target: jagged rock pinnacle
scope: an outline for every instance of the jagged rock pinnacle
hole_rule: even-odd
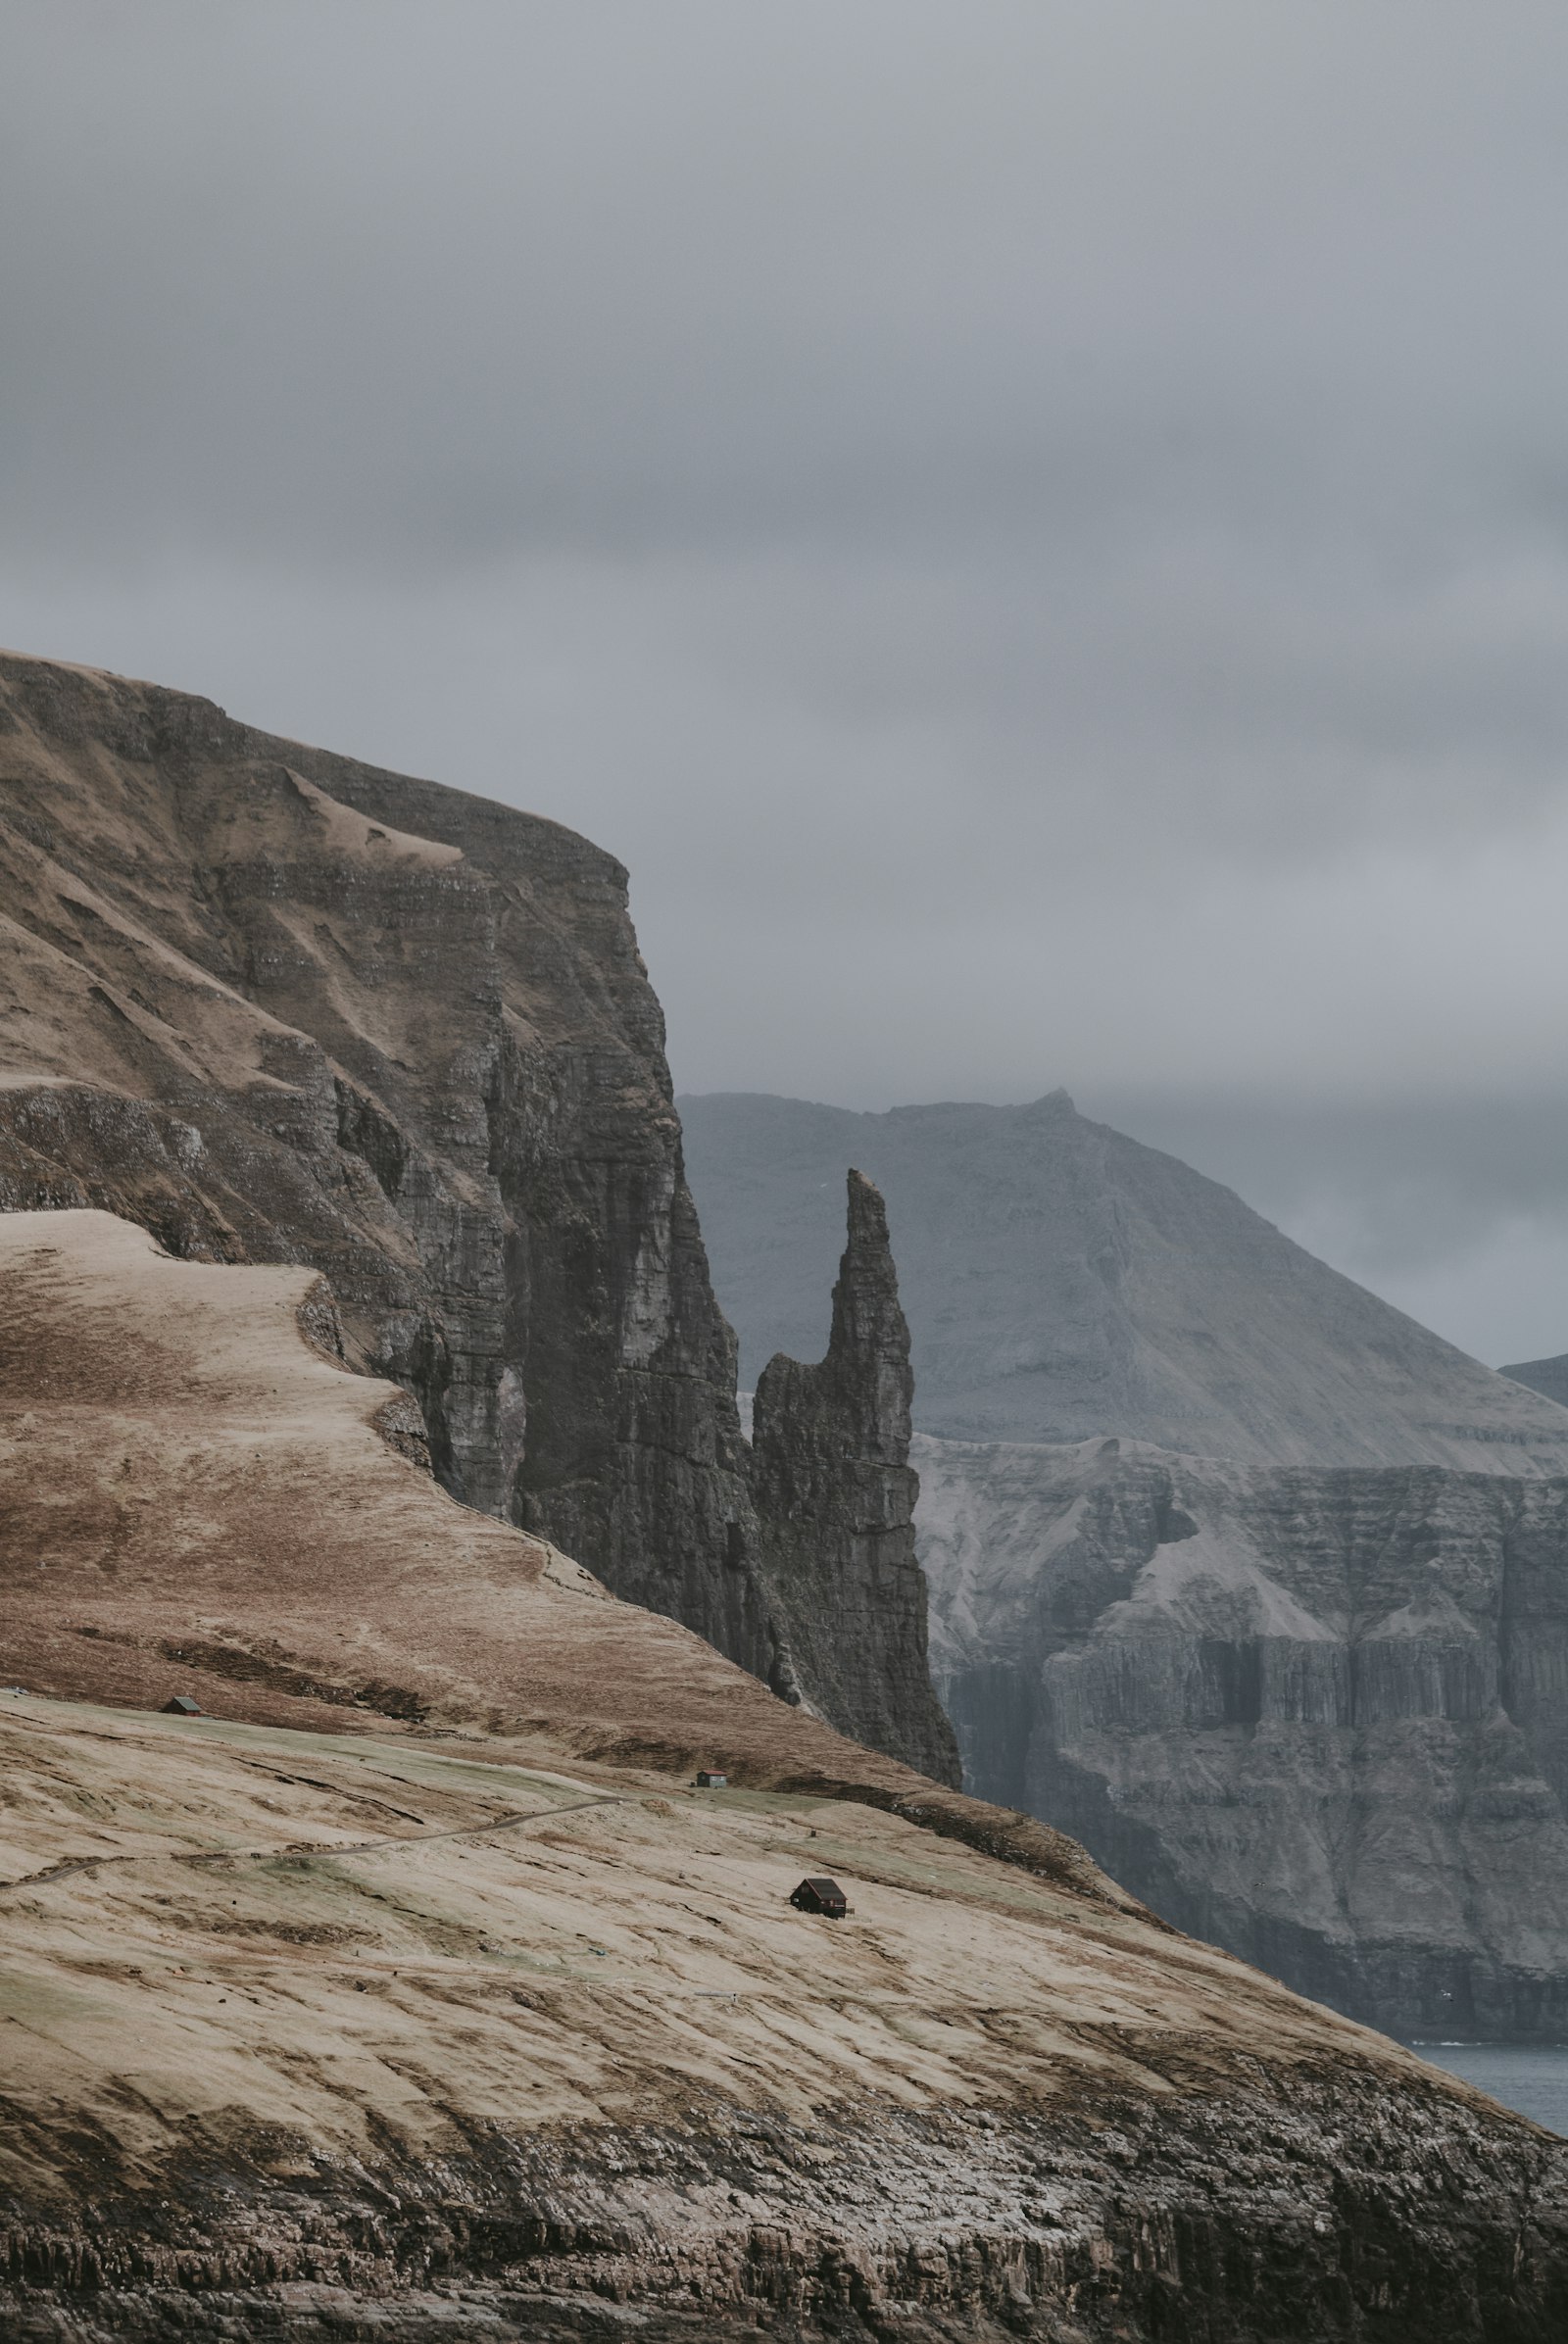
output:
[[[956,1741],[930,1685],[926,1653],[926,1587],[914,1554],[913,1513],[919,1486],[908,1460],[913,1384],[908,1342],[881,1194],[858,1171],[848,1173],[848,1235],[834,1296],[828,1353],[814,1366],[776,1354],[759,1380],[754,1414],[753,1488],[769,1596],[786,1622],[786,1688],[875,1748],[895,1752],[942,1781],[959,1781]]]

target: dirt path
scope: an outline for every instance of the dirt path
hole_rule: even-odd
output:
[[[187,1866],[285,1859],[298,1864],[353,1856],[381,1854],[393,1849],[419,1846],[462,1838],[481,1837],[587,1808],[625,1803],[629,1794],[602,1794],[562,1803],[544,1810],[513,1813],[479,1824],[383,1837],[342,1845],[303,1847],[293,1842],[264,1849],[225,1849],[189,1853],[173,1850],[142,1855],[107,1855],[74,1859],[0,1883],[0,1895],[51,1885],[72,1877],[108,1867],[175,1862]]]

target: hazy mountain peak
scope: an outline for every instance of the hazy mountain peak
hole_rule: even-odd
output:
[[[1124,1434],[1177,1451],[1264,1463],[1430,1463],[1521,1474],[1568,1470],[1568,1410],[1485,1367],[1305,1251],[1215,1180],[1077,1112],[1064,1090],[1022,1106],[951,1102],[872,1114],[753,1094],[683,1098],[685,1152],[719,1298],[741,1337],[743,1382],[777,1348],[808,1358],[821,1353],[845,1169],[855,1162],[882,1189],[912,1337],[918,1429],[956,1439],[1058,1441]]]

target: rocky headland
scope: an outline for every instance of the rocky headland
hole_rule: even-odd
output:
[[[429,1476],[407,1392],[344,1368],[331,1294],[313,1268],[175,1261],[124,1219],[73,1209],[0,1216],[0,1665],[21,1691],[0,1692],[0,2330],[25,2344],[514,2338],[1040,2339],[1040,2344],[1549,2343],[1568,2320],[1568,2148],[1387,2042],[1155,1922],[1062,1836],[849,1743],[667,1619],[620,1601],[545,1540],[454,1501]],[[822,1871],[845,1883],[853,1911],[835,1924],[791,1909],[795,1880]],[[205,1716],[157,1715],[172,1692],[196,1696]],[[727,1772],[727,1789],[694,1789],[696,1764]]]
[[[259,733],[200,698],[59,663],[0,657],[0,1206],[97,1206],[142,1223],[172,1253],[193,1261],[309,1263],[330,1281],[349,1363],[401,1384],[417,1404],[437,1479],[465,1503],[553,1540],[622,1595],[679,1619],[765,1682],[833,1715],[836,1684],[806,1665],[797,1596],[768,1578],[809,1549],[810,1515],[780,1429],[770,1450],[766,1553],[736,1411],[734,1343],[713,1299],[663,1053],[663,1027],[626,911],[626,872],[611,855],[550,820]],[[924,1767],[952,1771],[924,1667],[923,1602],[880,1610],[873,1590],[848,1586],[877,1700],[836,1720]],[[906,1467],[888,1463],[889,1506],[897,1510]],[[854,1570],[863,1549],[839,1541],[842,1567]]]

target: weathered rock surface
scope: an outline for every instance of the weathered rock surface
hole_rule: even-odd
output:
[[[1568,2148],[1404,2052],[1152,1921],[1057,1833],[943,1789],[791,1708],[675,1623],[614,1600],[562,1554],[445,1496],[382,1420],[406,1395],[343,1370],[315,1272],[172,1261],[125,1222],[74,1211],[0,1219],[0,1674],[34,1686],[0,1703],[0,2332],[21,2342],[496,2337],[1040,2339],[1040,2344],[1556,2343],[1568,2314]],[[827,1870],[850,1890],[848,1919],[813,1922],[787,1901],[802,1873]],[[730,1791],[692,1787],[693,1750],[729,1767]],[[153,1714],[172,1689],[197,1691],[208,1716]]]
[[[733,1343],[714,1301],[682,1161],[658,1010],[626,912],[626,872],[608,855],[551,821],[258,733],[193,697],[46,661],[0,658],[0,1206],[99,1206],[141,1222],[172,1251],[196,1261],[310,1263],[331,1280],[352,1363],[401,1383],[418,1399],[438,1478],[468,1504],[535,1531],[580,1558],[619,1593],[682,1620],[766,1682],[778,1676],[777,1611],[763,1577],[736,1410]],[[929,1740],[922,1701],[908,1746]]]
[[[1058,1442],[1104,1435],[1140,1439],[1174,1451],[1279,1464],[1436,1464],[1515,1475],[1568,1472],[1568,1411],[1483,1366],[1305,1252],[1220,1184],[1078,1113],[1063,1092],[1022,1107],[935,1104],[868,1115],[786,1099],[732,1094],[681,1099],[687,1160],[720,1300],[740,1339],[745,1383],[775,1348],[808,1358],[819,1349],[840,1183],[853,1162],[882,1189],[896,1232],[902,1295],[911,1325],[917,1429],[956,1440]]]
[[[909,1465],[911,1381],[908,1330],[901,1305],[883,1200],[874,1187],[853,1168],[848,1175],[848,1240],[834,1291],[827,1355],[812,1366],[776,1354],[759,1379],[753,1411],[752,1471],[765,1574],[782,1631],[783,1662],[800,1693],[821,1714],[869,1746],[904,1757],[938,1780],[956,1783],[960,1773],[954,1733],[931,1685],[927,1653],[927,1588],[914,1549],[913,1515],[919,1481]]]
[[[1402,2033],[1568,2039],[1568,1481],[1522,1481],[1416,1467],[1303,1471],[1228,1466],[1113,1441],[1058,1448],[918,1441],[924,1562],[932,1587],[934,1663],[976,1793],[1049,1817],[1163,1915],[1365,2021]]]

